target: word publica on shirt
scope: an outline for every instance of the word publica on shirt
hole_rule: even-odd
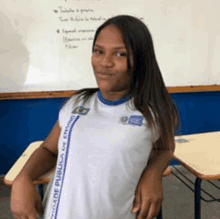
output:
[[[60,188],[61,184],[61,182],[60,184],[62,178],[63,172],[64,167],[63,169],[64,159],[64,154],[63,152],[60,156],[59,163],[58,162],[57,166],[56,170],[57,168],[55,179],[55,186],[59,186]]]

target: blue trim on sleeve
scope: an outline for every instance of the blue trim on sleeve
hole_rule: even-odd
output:
[[[124,103],[131,99],[132,98],[131,94],[130,96],[127,96],[121,99],[114,102],[108,101],[108,100],[103,98],[101,94],[101,92],[102,91],[98,90],[97,95],[98,99],[103,103],[110,106],[116,106]]]

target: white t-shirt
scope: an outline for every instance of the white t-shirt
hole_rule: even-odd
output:
[[[74,95],[64,106],[59,113],[59,122],[61,129],[61,134],[59,140],[58,156],[54,178],[48,193],[43,200],[43,204],[45,207],[44,219],[134,219],[136,215],[131,212],[135,195],[135,189],[142,173],[147,164],[152,147],[152,143],[159,139],[146,127],[146,122],[143,116],[139,111],[130,109],[127,104],[132,98],[124,98],[115,102],[110,102],[102,98],[100,91],[97,91],[83,106],[81,99],[77,104],[75,100],[78,95]]]

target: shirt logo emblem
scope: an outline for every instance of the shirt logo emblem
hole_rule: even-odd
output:
[[[143,123],[143,116],[142,116],[133,115],[129,117],[127,116],[121,117],[119,121],[119,123],[121,123],[125,125],[130,125],[128,124],[133,125],[135,126],[136,125],[141,126]]]
[[[124,116],[126,117],[121,117],[120,119],[120,123],[124,124],[128,124],[129,118],[130,117]]]
[[[141,126],[143,122],[143,116],[137,116],[133,115],[135,116],[131,116],[129,122],[129,124],[134,125],[136,125]]]
[[[79,106],[75,108],[72,113],[74,114],[85,115],[87,114],[90,109],[88,108],[84,108],[83,106]]]

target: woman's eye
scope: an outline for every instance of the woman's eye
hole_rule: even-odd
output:
[[[120,52],[116,53],[116,56],[119,57],[124,57],[122,56],[126,57],[127,55],[127,53],[123,52]]]
[[[93,54],[102,54],[102,51],[100,50],[93,50]]]

